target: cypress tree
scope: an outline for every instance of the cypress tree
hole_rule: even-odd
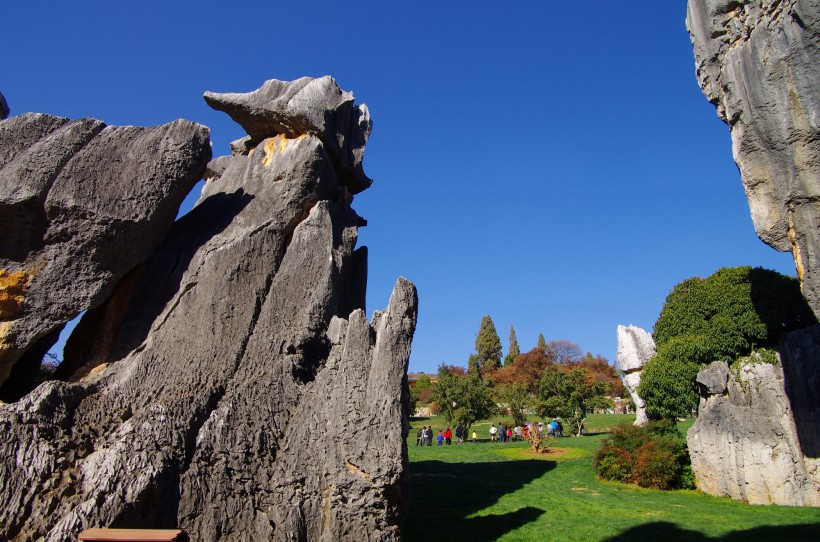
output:
[[[541,352],[546,353],[546,342],[543,333],[539,333],[537,344],[537,347]]]
[[[509,343],[509,348],[508,353],[504,361],[504,365],[507,366],[514,364],[516,360],[521,354],[520,349],[515,331],[513,326],[511,324],[510,328]]]
[[[478,368],[482,374],[487,371],[495,370],[501,366],[501,357],[502,349],[499,337],[494,324],[490,316],[486,315],[482,318],[480,328],[475,343],[475,348]]]

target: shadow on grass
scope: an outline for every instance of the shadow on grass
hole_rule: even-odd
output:
[[[791,542],[810,541],[817,541],[820,528],[820,523],[782,526],[763,526],[740,531],[733,531],[721,537],[715,538],[708,537],[696,531],[687,530],[669,522],[655,522],[638,526],[627,530],[615,537],[609,539],[605,542],[633,542],[652,541],[675,542],[679,541],[696,542],[770,542],[774,540]]]
[[[473,463],[450,463],[432,460],[415,462],[410,465],[412,503],[403,534],[405,542],[428,540],[432,537],[438,540],[469,540],[473,542],[489,542],[539,518],[546,511],[530,506],[526,506],[510,513],[477,517],[469,517],[496,503],[504,495],[512,493],[556,467],[556,462],[543,460],[525,460]]]

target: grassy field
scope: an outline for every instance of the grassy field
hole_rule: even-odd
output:
[[[618,423],[631,422],[632,416],[592,415],[587,420],[587,436],[561,439],[551,453],[537,457],[529,455],[527,443],[490,443],[488,430],[491,422],[497,424],[499,418],[474,425],[480,440],[477,444],[423,447],[415,447],[416,429],[425,424],[444,429],[444,420],[437,418],[413,419],[408,443],[412,489],[412,504],[405,531],[407,542],[465,540],[479,542],[497,540],[520,541],[697,541],[753,541],[780,542],[820,540],[820,509],[774,506],[752,506],[691,491],[664,492],[597,480],[592,468],[592,458],[609,429]],[[679,425],[684,432],[692,424],[690,420]]]

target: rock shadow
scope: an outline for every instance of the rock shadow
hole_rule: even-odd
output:
[[[496,503],[503,496],[514,492],[556,467],[555,461],[541,460],[525,460],[473,463],[452,463],[430,460],[410,464],[411,500],[410,510],[403,533],[404,542],[425,541],[433,538],[443,540],[470,540],[474,542],[490,542],[537,519],[546,511],[532,506],[523,507],[513,512],[476,517],[469,517]]]
[[[793,542],[816,541],[820,523],[782,526],[764,526],[738,531],[733,531],[721,537],[714,538],[706,536],[701,533],[683,528],[668,522],[654,522],[631,528],[612,538],[608,539],[604,542],[655,542],[660,540],[666,542],[770,542],[774,540],[779,540]]]
[[[820,365],[817,361],[820,356],[820,327],[809,305],[791,279],[766,269],[756,268],[750,271],[751,296],[755,309],[769,329],[770,336],[781,341],[776,347],[780,354],[784,375],[784,387],[792,409],[798,438],[802,452],[807,457],[820,458],[820,425],[816,422],[820,414]],[[788,329],[797,329],[783,335],[781,329],[788,324]]]

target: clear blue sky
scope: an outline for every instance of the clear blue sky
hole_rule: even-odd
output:
[[[540,331],[549,339],[566,339],[615,361],[617,324],[635,324],[651,330],[668,291],[687,276],[707,276],[722,266],[759,265],[794,275],[791,255],[776,252],[757,240],[732,154],[729,135],[696,83],[683,1],[596,2],[582,7],[568,2],[330,2],[234,3],[209,1],[59,2],[7,2],[0,10],[1,89],[15,114],[32,110],[70,117],[96,117],[110,124],[156,125],[181,117],[210,126],[215,157],[229,153],[228,142],[244,134],[228,117],[205,106],[203,91],[238,92],[254,90],[265,80],[330,75],[369,107],[375,125],[363,162],[374,187],[355,198],[354,207],[370,224],[360,231],[360,244],[369,245],[368,311],[385,307],[394,282],[400,274],[417,283],[420,300],[419,317],[409,370],[433,372],[441,362],[466,365],[482,315],[491,314],[506,350],[510,324],[514,325],[523,351],[533,347]]]

